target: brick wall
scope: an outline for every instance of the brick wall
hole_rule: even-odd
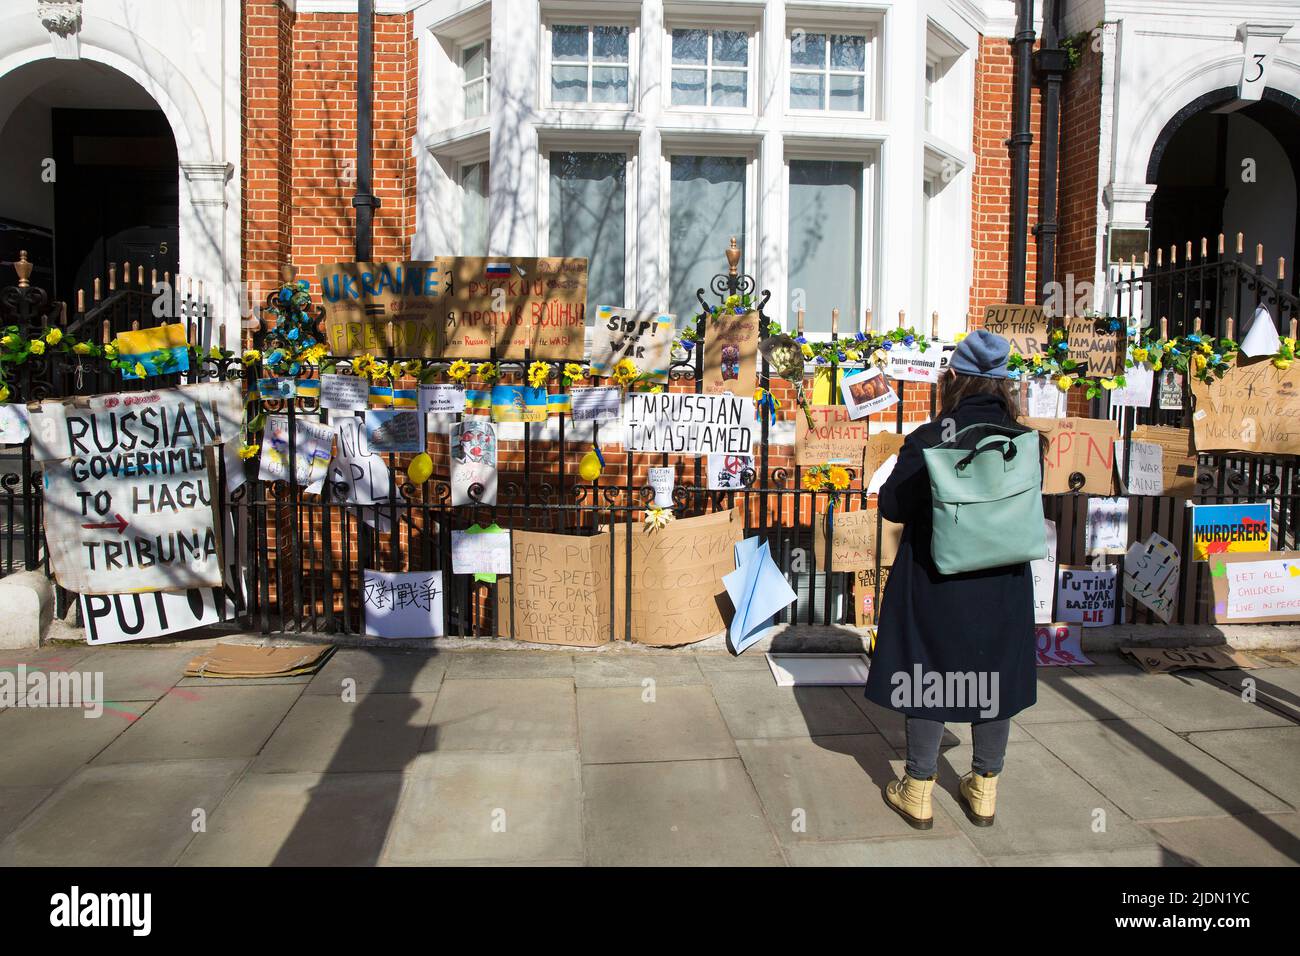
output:
[[[1056,279],[1064,284],[1066,275],[1073,275],[1075,283],[1093,281],[1097,248],[1097,213],[1099,165],[1099,138],[1101,118],[1101,53],[1092,51],[1091,44],[1084,44],[1080,64],[1065,76],[1062,88],[1062,122],[1060,147],[1059,206],[1060,229],[1058,236]]]

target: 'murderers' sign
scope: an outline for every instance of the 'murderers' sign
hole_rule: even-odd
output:
[[[694,455],[719,453],[731,455],[751,455],[756,424],[753,399],[727,393],[710,395],[666,393],[630,393],[624,406],[625,441],[628,451],[665,452]]]
[[[214,517],[215,456],[212,450],[232,427],[228,395],[210,386],[94,397],[84,406],[48,402],[33,418],[36,456],[45,459],[44,523],[49,560],[60,585],[82,594],[107,594],[222,586],[220,537]]]

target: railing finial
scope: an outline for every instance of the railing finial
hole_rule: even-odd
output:
[[[729,270],[728,274],[733,277],[738,275],[738,266],[741,256],[741,251],[738,246],[736,237],[732,236],[730,240],[730,245],[726,251],[726,255]]]
[[[30,277],[33,270],[33,265],[28,259],[28,255],[26,250],[20,250],[19,259],[13,265],[18,277],[18,288],[27,288],[30,284]]]

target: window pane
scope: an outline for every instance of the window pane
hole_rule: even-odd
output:
[[[853,76],[831,75],[830,80],[830,97],[829,110],[861,111],[864,109],[864,76]]]
[[[588,49],[588,28],[581,26],[557,25],[552,28],[552,60],[586,61]]]
[[[738,71],[727,71],[715,70],[712,75],[712,105],[723,107],[744,107],[746,103],[746,73]]]
[[[465,166],[462,170],[461,250],[460,254],[474,256],[487,254],[488,195],[488,164],[484,162]]]
[[[467,81],[483,77],[485,68],[484,45],[480,43],[465,49],[462,54],[462,60],[464,79]]]
[[[823,100],[824,76],[820,74],[809,74],[791,73],[791,109],[824,109]]]
[[[592,71],[592,103],[620,103],[624,104],[628,102],[628,71],[626,67],[609,67],[595,66]]]
[[[587,101],[587,66],[553,66],[552,71],[552,101],[559,103],[581,103]]]
[[[466,119],[472,118],[483,115],[486,111],[485,95],[487,88],[486,81],[479,80],[466,85],[464,92],[465,97],[464,110]]]
[[[585,257],[589,259],[588,317],[594,316],[597,305],[624,306],[625,222],[625,189],[626,155],[619,153],[592,153],[557,151],[550,154],[549,225],[549,255]]]
[[[725,252],[733,235],[742,249],[745,244],[745,160],[740,158],[676,156],[671,159],[670,214],[670,310],[676,315],[679,328],[700,310],[695,291],[702,287],[711,302],[710,283],[713,276],[726,271]]]
[[[865,69],[865,36],[837,35],[832,38],[831,53],[831,68],[836,69],[861,71]]]
[[[672,69],[672,80],[671,101],[673,105],[706,106],[705,88],[706,82],[706,74],[704,70],[684,69]]]
[[[791,34],[791,64],[795,67],[809,67],[821,69],[825,69],[826,45],[826,36],[822,34],[805,33],[797,30]]]
[[[713,38],[713,59],[715,65],[742,66],[747,65],[748,57],[748,38],[746,33],[738,31],[715,31]]]
[[[789,165],[789,257],[788,270],[790,291],[802,290],[806,303],[806,330],[818,332],[829,332],[831,308],[839,308],[842,315],[856,316],[859,312],[858,296],[861,261],[860,225],[862,217],[860,189],[863,167],[861,163],[821,161],[791,161]]]
[[[593,60],[599,61],[628,63],[628,49],[629,29],[625,27],[597,26],[593,28]]]
[[[672,60],[673,64],[690,65],[705,65],[707,56],[707,32],[703,30],[672,30]]]

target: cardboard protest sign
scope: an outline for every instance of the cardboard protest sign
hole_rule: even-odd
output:
[[[814,424],[810,428],[804,414],[795,414],[795,449],[797,465],[839,464],[854,468],[862,468],[864,452],[869,438],[869,425],[867,421],[855,421],[849,417],[848,407],[841,405],[808,407]]]
[[[303,487],[314,485],[325,477],[330,464],[335,431],[332,426],[303,417],[296,418],[294,424],[294,442],[290,441],[288,415],[269,415],[262,437],[258,478],[263,481],[290,481],[291,469],[293,480]]]
[[[931,348],[924,351],[894,346],[888,353],[888,365],[886,373],[888,377],[898,381],[910,381],[933,384],[938,382],[941,370],[941,348]]]
[[[593,332],[590,365],[591,377],[608,377],[616,364],[624,359],[630,359],[641,373],[656,383],[667,383],[672,345],[675,335],[675,316],[665,313],[601,306],[597,311]]]
[[[1092,661],[1083,653],[1081,645],[1082,633],[1080,624],[1050,622],[1046,624],[1038,624],[1035,628],[1037,666],[1054,666],[1093,665]]]
[[[663,529],[648,532],[638,524],[631,529],[632,562],[631,639],[639,643],[672,647],[697,641],[722,631],[728,624],[723,612],[731,613],[722,577],[735,569],[735,545],[743,539],[743,518],[738,510],[676,520]],[[613,525],[614,580],[624,582],[627,569],[628,528],[622,524]],[[614,615],[617,639],[624,639],[626,590],[622,585],[615,589]]]
[[[1094,494],[1109,495],[1114,492],[1113,462],[1114,452],[1113,443],[1119,435],[1115,421],[1082,418],[1047,419],[1021,418],[1020,423],[1046,434],[1049,444],[1044,456],[1044,493],[1050,494],[1071,492],[1070,476],[1077,472],[1083,476],[1085,484],[1078,490]]]
[[[495,425],[480,416],[472,416],[453,425],[449,438],[450,478],[453,506],[478,503],[495,504],[497,493],[497,459],[498,445]],[[477,488],[477,497],[470,493]]]
[[[707,317],[704,342],[704,377],[703,388],[706,393],[732,392],[739,395],[752,396],[757,386],[757,358],[761,317],[759,312],[751,311],[740,315],[720,309]]]
[[[1191,385],[1196,410],[1192,416],[1197,451],[1236,450],[1269,454],[1300,454],[1300,364],[1281,370],[1268,361],[1258,361],[1247,365],[1234,364],[1221,379],[1208,383],[1193,378]]]
[[[495,347],[497,359],[521,360],[531,348],[532,358],[581,360],[584,356],[588,260],[584,258],[512,257],[457,257],[453,265],[453,294],[448,302],[445,358],[488,358]]]
[[[1214,603],[1214,622],[1219,623],[1272,623],[1300,620],[1300,552],[1288,551],[1257,554],[1224,554],[1212,556],[1210,560]]]
[[[427,638],[444,636],[443,607],[443,571],[389,572],[365,569],[362,593],[366,636],[395,639]]]
[[[716,395],[631,392],[624,403],[625,445],[629,451],[666,452],[694,455],[717,453],[736,455],[752,454],[757,428],[752,397],[724,394]]]
[[[1057,596],[1057,615],[1061,621],[1069,623],[1081,623],[1084,627],[1107,626],[1115,623],[1116,597],[1116,571],[1113,566],[1099,571],[1086,566],[1074,566],[1062,565],[1059,570]]]
[[[26,405],[14,403],[0,404],[0,445],[17,445],[27,440],[30,435],[29,413]]]
[[[445,300],[450,288],[452,259],[443,257],[432,260],[386,263],[356,262],[326,263],[316,267],[325,311],[324,330],[330,353],[337,356],[354,356],[391,349],[397,355],[434,358],[442,356],[448,304]]]
[[[853,511],[835,511],[833,520],[830,569],[834,572],[852,572],[876,566],[877,522],[881,521],[880,555],[879,564],[892,567],[902,535],[902,525],[881,519],[876,508]],[[818,569],[824,571],[827,567],[826,534],[825,522],[819,520],[814,527],[815,556]]]
[[[1123,331],[1098,331],[1098,321],[1095,317],[1081,316],[1071,316],[1064,319],[1063,324],[1068,340],[1068,354],[1070,358],[1086,365],[1088,376],[1110,378],[1125,373],[1125,340]],[[1102,319],[1103,327],[1108,320]]]
[[[1165,623],[1169,623],[1177,596],[1180,561],[1176,546],[1154,531],[1145,542],[1134,542],[1126,554],[1124,569],[1124,588],[1135,600],[1149,608]]]
[[[570,390],[571,408],[570,414],[574,421],[615,421],[621,418],[622,390],[616,387],[608,387],[578,387]]]
[[[855,626],[870,626],[876,623],[879,615],[876,597],[876,586],[878,578],[880,595],[882,600],[891,569],[888,565],[877,568],[865,568],[855,573],[853,587]]]
[[[377,453],[416,453],[424,451],[423,416],[417,411],[401,409],[366,410],[364,417],[367,441],[371,450]]]
[[[877,367],[871,366],[846,375],[841,382],[841,390],[852,419],[860,419],[894,405],[899,401],[898,396],[883,373]]]
[[[579,536],[517,531],[513,534],[511,571],[507,586],[498,587],[497,632],[526,642],[576,646],[593,646],[606,643],[610,640],[610,557],[611,535],[607,532],[592,536]]]
[[[1085,553],[1089,555],[1106,554],[1122,554],[1128,549],[1128,527],[1129,499],[1125,497],[1089,497],[1087,504]]]
[[[1034,596],[1035,620],[1037,624],[1051,623],[1057,578],[1057,533],[1055,521],[1044,519],[1046,543],[1046,549],[1043,557],[1030,562]]]
[[[1008,340],[1013,351],[1027,358],[1046,350],[1048,343],[1048,322],[1044,309],[1038,305],[994,304],[986,308],[983,326],[987,331],[1000,335]]]
[[[1261,553],[1270,551],[1271,527],[1271,502],[1245,504],[1197,505],[1192,508],[1192,528],[1193,560],[1205,561],[1216,555],[1228,553]]]
[[[1121,490],[1131,495],[1157,496],[1163,494],[1164,482],[1163,447],[1158,443],[1133,440],[1127,443],[1118,439],[1114,444],[1115,475]],[[1125,447],[1131,448],[1132,464],[1126,464]],[[1128,471],[1127,485],[1125,481],[1126,467]]]
[[[1133,428],[1131,435],[1132,441],[1154,444],[1161,446],[1162,494],[1170,496],[1189,496],[1196,490],[1197,460],[1191,442],[1191,432],[1184,428],[1153,425],[1140,425]]]
[[[1147,673],[1166,673],[1186,669],[1227,670],[1242,668],[1253,669],[1257,666],[1248,658],[1227,644],[1210,646],[1173,648],[1128,646],[1119,648],[1120,654],[1135,662]]]
[[[877,472],[892,458],[896,457],[906,438],[903,434],[888,432],[877,432],[868,439],[863,472],[866,481],[869,485]]]
[[[92,646],[140,640],[177,633],[232,620],[237,612],[238,603],[231,592],[223,588],[203,588],[177,592],[156,592],[145,594],[80,595],[81,614],[85,627],[87,644]]]
[[[420,412],[426,414],[456,414],[462,412],[465,406],[465,390],[453,384],[445,383],[418,384],[418,407]]]
[[[364,410],[369,405],[369,383],[367,379],[358,375],[346,375],[325,373],[320,376],[321,387],[320,404],[323,409]]]

